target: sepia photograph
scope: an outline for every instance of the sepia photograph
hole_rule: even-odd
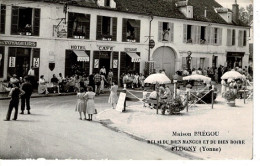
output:
[[[254,96],[254,4],[253,0],[0,0],[0,160],[120,160],[254,160]]]

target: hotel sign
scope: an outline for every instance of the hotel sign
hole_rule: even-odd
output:
[[[71,49],[74,50],[86,50],[85,46],[73,45],[71,45]]]
[[[4,40],[0,40],[0,45],[9,46],[23,46],[36,47],[37,46],[37,42],[25,41],[18,41]]]

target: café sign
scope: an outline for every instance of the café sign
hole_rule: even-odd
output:
[[[101,51],[113,51],[113,46],[98,46],[98,49]]]
[[[4,40],[0,40],[0,45],[9,46],[23,46],[36,47],[37,46],[37,42],[25,41],[18,41]]]

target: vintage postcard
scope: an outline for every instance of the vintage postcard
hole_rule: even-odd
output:
[[[251,160],[255,157],[253,151],[254,97],[253,57],[254,37],[254,7],[253,0],[0,0],[0,145],[0,160],[27,159],[43,159],[118,160]]]

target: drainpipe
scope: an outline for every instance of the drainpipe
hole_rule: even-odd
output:
[[[151,14],[150,18],[151,16],[149,27],[149,35],[148,39],[149,37],[148,46],[148,61],[150,61],[150,46],[151,32],[151,22],[153,21],[153,17]]]

